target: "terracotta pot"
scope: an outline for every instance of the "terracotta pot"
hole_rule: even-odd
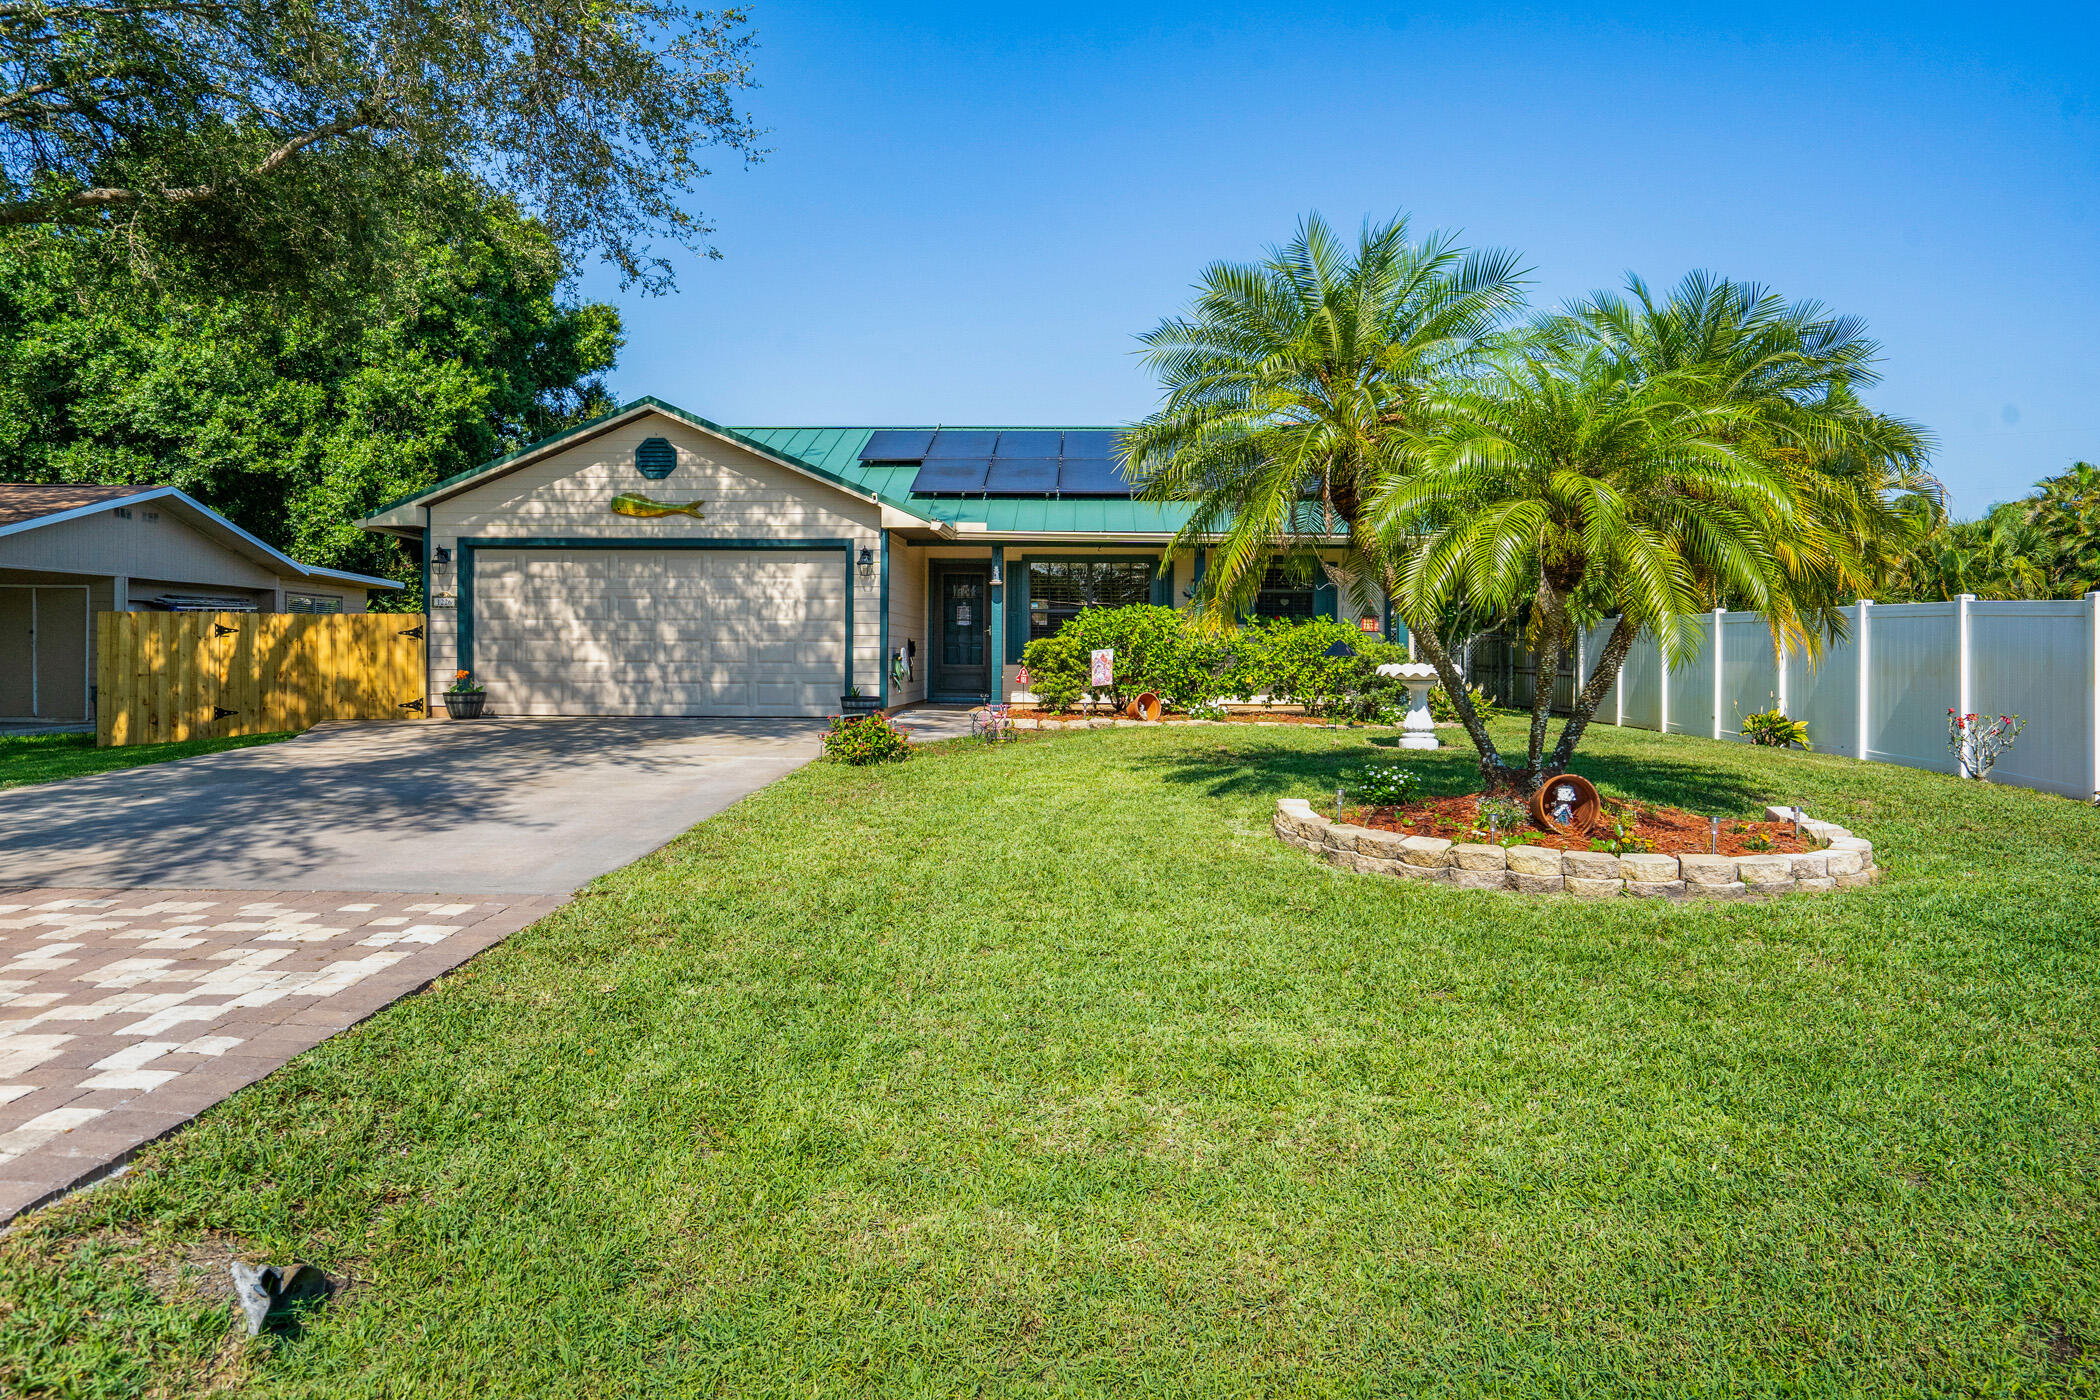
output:
[[[1579,835],[1590,830],[1602,813],[1602,802],[1595,788],[1588,780],[1572,774],[1563,774],[1547,781],[1532,795],[1529,806],[1532,817],[1544,829],[1558,834]],[[1566,820],[1556,818],[1555,811],[1563,808],[1572,809]]]

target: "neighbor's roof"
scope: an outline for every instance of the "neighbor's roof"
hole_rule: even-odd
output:
[[[305,564],[288,556],[176,488],[165,486],[78,484],[0,483],[0,538],[112,509],[154,503],[171,510],[199,533],[284,575],[356,584],[368,588],[398,588],[404,586],[393,580]]]
[[[8,526],[45,516],[74,511],[82,507],[111,502],[138,494],[141,488],[135,485],[0,483],[0,526]]]
[[[510,471],[547,452],[578,444],[643,411],[655,411],[854,494],[904,512],[926,522],[991,535],[1109,535],[1127,538],[1173,536],[1189,518],[1187,504],[1112,498],[915,496],[910,489],[918,464],[862,463],[858,454],[878,427],[726,427],[653,397],[643,397],[602,416],[386,504],[359,524],[367,528],[416,529],[413,510],[470,488],[480,479]],[[970,425],[980,431],[1021,430],[1024,425]],[[1099,431],[1098,425],[1063,425],[1062,431]]]

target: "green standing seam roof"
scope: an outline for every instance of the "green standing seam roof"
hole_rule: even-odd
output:
[[[1112,537],[1122,535],[1172,535],[1188,520],[1189,507],[1183,503],[1104,498],[919,496],[908,489],[919,468],[916,463],[900,465],[861,462],[857,455],[877,427],[796,428],[792,427],[740,427],[729,431],[879,496],[922,517],[949,522],[981,522],[989,533],[1088,533]],[[1004,431],[1024,425],[968,425],[988,431]]]
[[[589,434],[609,422],[645,407],[786,459],[920,517],[949,523],[978,522],[990,533],[1088,533],[1107,537],[1175,534],[1187,521],[1191,508],[1184,503],[1105,498],[917,496],[909,492],[918,464],[863,463],[857,456],[877,427],[725,427],[651,396],[628,402],[607,414],[396,499],[371,512],[375,516],[490,473],[565,440]],[[942,425],[994,431],[1044,427],[1040,425]],[[1071,425],[1062,430],[1103,430],[1100,425]]]

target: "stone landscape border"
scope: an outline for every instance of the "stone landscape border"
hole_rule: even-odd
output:
[[[1320,816],[1305,799],[1280,799],[1272,825],[1276,836],[1341,868],[1464,888],[1587,897],[1733,898],[1827,891],[1869,885],[1877,876],[1872,844],[1835,824],[1802,818],[1801,830],[1824,845],[1809,853],[1734,856],[1638,854],[1617,855],[1530,845],[1503,846],[1410,835],[1342,823]],[[1768,819],[1791,822],[1795,814],[1789,807],[1767,807]]]

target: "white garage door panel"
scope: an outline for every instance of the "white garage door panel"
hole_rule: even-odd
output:
[[[846,657],[844,565],[836,554],[708,551],[481,551],[476,555],[474,660],[495,712],[513,714],[820,715],[835,712]]]

